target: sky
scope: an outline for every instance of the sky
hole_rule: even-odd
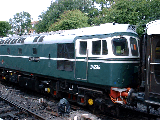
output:
[[[42,14],[41,13],[44,11],[47,11],[47,8],[52,4],[50,3],[55,1],[53,0],[0,0],[0,21],[9,21],[10,17],[12,20],[14,16],[16,13],[24,12],[22,11],[27,12],[32,16],[30,17],[34,19],[31,21],[36,21],[38,20],[38,16]]]

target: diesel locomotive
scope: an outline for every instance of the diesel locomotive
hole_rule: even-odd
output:
[[[59,34],[47,35],[38,35],[26,37],[26,36],[8,38],[0,40],[0,61],[1,78],[6,81],[16,83],[25,88],[28,88],[35,91],[45,93],[55,97],[64,97],[73,102],[77,102],[78,104],[91,107],[96,105],[100,110],[104,110],[104,106],[112,107],[115,103],[120,104],[126,104],[130,105],[133,101],[141,101],[152,104],[155,96],[159,97],[159,88],[160,84],[159,75],[159,64],[160,38],[160,34],[154,27],[160,26],[160,21],[147,24],[147,32],[141,41],[140,40],[136,32],[136,27],[132,25],[126,24],[108,23],[97,26],[71,30],[66,30]],[[158,98],[154,104],[158,104],[159,99]],[[145,89],[140,91],[140,86]],[[154,23],[159,23],[153,26]]]

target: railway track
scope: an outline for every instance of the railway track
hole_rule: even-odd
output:
[[[28,114],[34,118],[35,119],[47,120],[48,119],[53,119],[57,117],[58,119],[58,115],[56,109],[56,105],[53,107],[55,107],[51,112],[51,108],[50,110],[49,107],[48,103],[44,102],[43,99],[44,98],[37,99],[39,98],[35,98],[33,97],[32,99],[32,96],[28,96],[25,94],[24,94],[18,90],[12,89],[11,87],[7,87],[2,85],[0,85],[1,90],[0,91],[0,99],[11,106],[11,108],[17,109],[17,111],[20,111],[26,113],[28,116]],[[16,116],[15,113],[14,116]],[[54,110],[56,111],[53,111]],[[13,112],[12,113],[13,115]],[[18,116],[17,117],[18,119]]]
[[[32,114],[31,115],[35,117],[33,118],[42,119],[40,120],[44,120],[46,119],[42,116],[35,113],[30,110],[15,103],[11,101],[6,98],[5,98],[2,96],[0,96],[0,99],[10,104],[12,105],[10,106],[15,106],[13,107],[15,108],[11,107],[10,111],[11,110],[13,109],[12,108],[15,109],[22,111],[25,113],[27,114],[28,117],[28,114]],[[16,114],[12,111],[12,113],[10,114],[6,113],[8,114],[1,116],[4,117],[6,117],[6,115],[8,116],[9,114],[11,118],[12,117],[14,120],[15,118],[18,119],[17,115],[16,117],[17,112]],[[7,109],[6,112],[8,112]],[[24,111],[25,111],[26,112],[24,112]],[[14,114],[13,115],[13,113],[14,113]]]
[[[33,94],[27,93],[10,86],[6,85],[0,84],[0,118],[7,119],[9,116],[9,119],[15,119],[22,120],[26,119],[45,120],[68,120],[73,120],[77,118],[78,119],[83,117],[84,118],[94,118],[94,120],[98,119],[97,117],[90,113],[84,110],[82,110],[79,106],[73,105],[69,105],[71,106],[71,110],[69,114],[64,114],[62,115],[58,113],[58,104],[59,100],[54,100],[49,98],[45,98],[45,96],[36,94],[35,93]],[[6,108],[6,110],[3,110],[1,113],[1,107],[2,109]],[[2,104],[1,102],[2,100]]]
[[[119,118],[115,117],[114,115],[98,113],[93,114],[86,109],[76,105],[72,104],[69,106],[71,106],[71,110],[69,114],[61,115],[58,112],[58,104],[59,100],[55,100],[48,98],[44,98],[46,97],[42,95],[30,94],[17,89],[16,88],[1,84],[0,85],[0,118],[6,119],[7,118],[15,119],[21,120],[26,119],[49,120],[75,120],[85,119],[92,120],[129,120],[127,119],[134,120],[139,119],[143,120],[147,120],[148,118],[152,120],[156,120],[155,118],[147,117],[149,116],[144,116],[140,113],[136,112],[134,112],[131,110],[125,109],[121,109],[121,114]]]

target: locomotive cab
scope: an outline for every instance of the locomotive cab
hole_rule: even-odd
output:
[[[134,77],[136,77],[138,72],[139,60],[139,49],[138,44],[139,40],[137,37],[133,36],[129,36],[124,34],[125,35],[113,36],[109,37],[103,36],[105,38],[94,38],[88,37],[88,39],[77,39],[76,42],[76,50],[75,60],[76,64],[75,69],[75,78],[78,80],[82,80],[87,82],[106,85],[107,86],[124,88],[125,87],[131,87],[135,86],[136,82]]]
[[[120,33],[115,32],[111,34],[104,34],[100,35],[96,34],[97,35],[78,36],[75,40],[75,65],[74,76],[76,80],[86,82],[93,84],[100,85],[110,92],[110,97],[113,102],[122,104],[126,103],[126,97],[127,99],[129,93],[132,91],[129,87],[134,88],[132,87],[137,87],[138,75],[138,69],[140,61],[139,57],[139,39],[137,35],[137,34],[130,33],[130,31],[126,31],[128,32],[118,32]],[[121,29],[118,25],[116,29]]]

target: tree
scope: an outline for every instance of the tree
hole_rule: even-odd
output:
[[[57,22],[57,21],[60,17],[60,16],[64,11],[73,10],[79,10],[83,12],[83,13],[87,13],[88,12],[90,7],[91,7],[91,0],[56,0],[55,2],[51,3],[51,4],[47,11],[43,12],[39,17],[40,18],[39,22],[36,26],[36,31],[39,32],[47,32],[52,24],[56,22]]]
[[[0,37],[8,36],[7,35],[9,29],[10,31],[11,27],[11,26],[8,22],[4,21],[0,21]]]
[[[88,17],[83,13],[79,10],[74,10],[72,11],[68,10],[70,11],[65,11],[64,13],[60,15],[60,19],[58,19],[56,23],[53,23],[49,29],[49,31],[65,30],[74,29],[85,27],[88,27],[89,26],[88,21]]]
[[[91,26],[94,25],[99,25],[106,22],[105,18],[106,19],[104,16],[106,16],[108,9],[114,4],[114,0],[92,0],[92,6],[89,8],[88,13],[89,20],[88,22]]]
[[[114,0],[92,0],[93,2],[100,5],[101,9],[102,10],[104,9],[102,8],[107,8],[111,6],[114,2]]]
[[[98,22],[94,19],[97,18],[98,15],[99,17],[99,12],[97,8],[91,7],[87,15],[89,19],[88,20],[88,24],[92,25],[96,25]]]
[[[9,20],[9,21],[11,25],[13,30],[17,32],[18,34],[22,34],[26,29],[27,31],[28,32],[31,27],[31,15],[27,12],[23,12],[25,11],[18,13],[17,12],[14,16],[14,18]]]
[[[105,22],[112,22],[130,24],[137,25],[137,32],[140,36],[143,32],[144,28],[143,29],[142,25],[147,23],[152,20],[159,19],[160,17],[160,11],[159,7],[160,5],[160,1],[158,0],[124,0],[115,0],[115,4],[112,5],[108,10],[106,16],[104,16],[105,20]]]

